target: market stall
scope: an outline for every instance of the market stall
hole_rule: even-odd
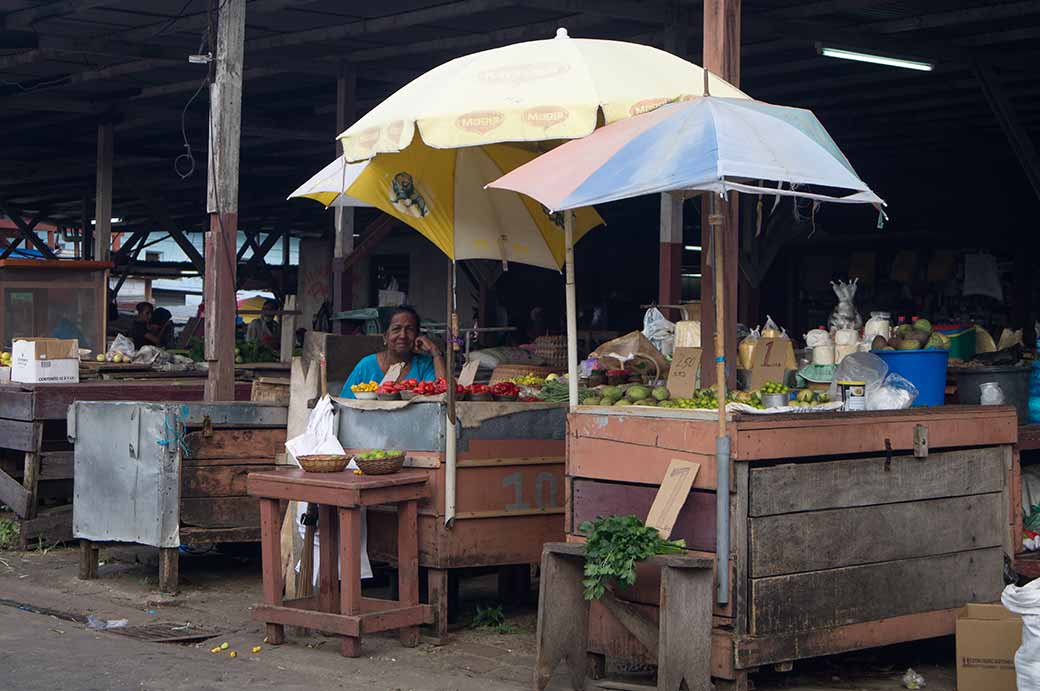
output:
[[[19,526],[19,544],[24,548],[39,541],[50,544],[72,539],[73,459],[74,443],[68,439],[66,420],[70,404],[78,400],[105,401],[135,400],[140,401],[201,401],[205,383],[201,380],[165,379],[161,381],[81,381],[77,383],[57,384],[8,383],[0,385],[0,501],[11,509]],[[241,382],[235,385],[238,400],[249,400],[250,383]]]
[[[529,565],[539,563],[543,543],[562,540],[564,519],[564,471],[566,407],[560,404],[509,402],[457,402],[457,461],[452,482],[445,452],[446,418],[444,401],[416,403],[338,400],[338,437],[348,453],[372,449],[406,450],[406,466],[428,472],[431,496],[419,506],[419,563],[427,572],[429,601],[434,610],[436,635],[443,637],[447,632],[453,589],[460,569],[500,567],[500,583],[507,587],[512,579],[521,586],[528,582],[520,573],[529,573]],[[397,557],[395,515],[374,509],[368,513],[368,547],[370,559],[394,563]]]
[[[727,416],[726,424],[732,443],[728,522],[731,597],[715,606],[712,623],[712,675],[746,689],[747,673],[761,667],[814,656],[952,634],[957,609],[965,603],[998,600],[1003,586],[1004,557],[1015,552],[1018,518],[1012,455],[1017,436],[1017,419],[1011,407],[950,406],[904,411]],[[582,407],[568,417],[567,540],[581,542],[580,523],[604,514],[646,516],[671,459],[689,460],[701,466],[671,534],[694,552],[717,553],[715,415],[709,411]],[[646,649],[604,606],[595,602],[590,613],[590,653],[656,664],[656,651]],[[657,575],[641,571],[635,587],[618,593],[643,619],[656,621]]]

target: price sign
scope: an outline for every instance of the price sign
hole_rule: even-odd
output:
[[[404,366],[404,363],[398,362],[389,367],[380,383],[384,384],[396,382],[400,376]]]
[[[702,349],[695,347],[677,347],[674,351],[667,382],[667,387],[672,397],[677,398],[690,398],[697,387],[699,370],[700,370]]]
[[[755,344],[752,354],[752,361],[749,385],[751,389],[758,389],[768,381],[783,382],[787,369],[795,369],[793,351],[790,339],[778,338],[762,338]]]
[[[474,360],[466,362],[462,369],[458,379],[458,384],[462,386],[468,386],[472,385],[477,373],[479,366],[479,361]]]
[[[646,521],[646,525],[657,529],[663,539],[668,539],[682,507],[685,503],[700,467],[699,464],[676,459],[672,459],[653,502]]]

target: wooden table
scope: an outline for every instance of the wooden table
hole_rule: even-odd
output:
[[[432,607],[419,604],[417,503],[429,495],[426,473],[407,470],[380,476],[357,476],[350,471],[322,474],[293,470],[253,473],[248,476],[248,492],[260,499],[264,603],[253,608],[253,620],[266,622],[269,643],[276,645],[285,642],[284,626],[290,625],[342,634],[341,653],[348,658],[360,656],[362,634],[398,629],[402,645],[413,647],[419,643],[419,625],[433,622]],[[283,601],[283,575],[281,571],[280,537],[283,502],[291,500],[319,504],[318,528],[320,549],[318,594],[314,597]],[[361,596],[361,507],[393,504],[397,511],[399,601],[367,598]]]

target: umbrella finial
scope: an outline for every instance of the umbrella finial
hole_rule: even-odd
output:
[[[710,96],[709,81],[710,71],[706,68],[702,70],[703,72],[703,96]]]
[[[555,38],[560,39],[565,39],[569,38],[568,32],[566,28],[561,27],[557,29]]]

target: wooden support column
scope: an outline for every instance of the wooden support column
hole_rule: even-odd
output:
[[[738,87],[740,78],[740,0],[705,0],[703,8],[703,67]],[[722,228],[725,284],[724,288],[725,340],[725,352],[728,386],[735,384],[736,354],[737,287],[739,283],[738,200],[736,193],[730,193],[728,200],[719,205],[724,220]],[[709,251],[710,235],[705,231],[701,240],[705,250],[701,253],[702,357],[702,379],[704,387],[715,383],[714,322],[712,318],[714,301],[714,275],[708,263],[714,252]],[[702,207],[702,229],[708,229],[706,213],[709,205],[705,203]]]
[[[82,198],[81,213],[81,234],[82,258],[86,260],[90,260],[94,258],[93,234],[93,227],[91,224],[90,199],[89,193],[84,193]]]
[[[354,250],[355,210],[351,207],[336,207],[334,213],[334,233],[332,289],[333,313],[350,310],[353,306],[352,283],[352,271],[346,264],[346,259]],[[356,72],[353,66],[345,66],[337,81],[336,118],[336,135],[341,133],[356,120]],[[332,326],[338,333],[345,333],[346,322],[340,321]],[[338,140],[335,145],[336,156],[344,154]]]
[[[245,24],[245,0],[224,0],[219,6],[219,24],[217,40],[215,79],[210,88],[209,166],[207,207],[210,215],[210,227],[206,237],[204,294],[206,322],[205,337],[205,357],[209,364],[205,395],[205,401],[234,401],[234,355],[236,300],[236,248],[238,209],[242,82]]]
[[[663,304],[679,304],[681,300],[681,267],[683,247],[683,192],[667,192],[660,195],[660,254],[658,303]]]
[[[111,239],[113,156],[114,150],[113,127],[111,122],[99,124],[97,130],[97,149],[95,211],[96,224],[94,230],[94,239],[95,243],[94,258],[98,261],[109,261],[111,254]]]

